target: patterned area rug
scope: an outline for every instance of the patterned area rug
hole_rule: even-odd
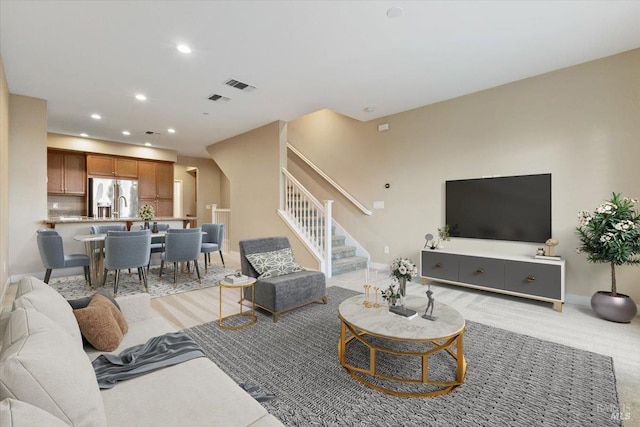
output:
[[[178,271],[177,280],[177,287],[173,289],[173,266],[164,269],[162,278],[158,278],[159,266],[151,268],[147,274],[149,291],[151,298],[166,296],[186,292],[193,290],[217,286],[224,276],[235,273],[234,271],[213,265],[209,267],[207,273],[201,264],[200,269],[202,284],[198,282],[196,273],[192,271],[191,276],[186,272]],[[74,299],[92,295],[103,287],[98,286],[91,290],[86,284],[82,275],[52,278],[49,284],[67,299]],[[136,270],[132,270],[131,276],[127,271],[121,271],[118,292],[118,296],[130,295],[144,292],[144,286],[140,284]],[[110,271],[104,289],[111,293],[114,285],[114,273]]]
[[[237,382],[258,385],[277,396],[274,400],[262,403],[268,411],[288,426],[468,426],[620,426],[620,421],[613,420],[618,403],[612,358],[469,321],[465,335],[465,355],[468,367],[464,384],[448,395],[430,398],[403,398],[375,391],[352,379],[340,365],[337,356],[339,334],[338,305],[355,292],[332,286],[328,289],[329,305],[313,304],[282,315],[277,323],[273,323],[271,317],[259,313],[258,323],[247,329],[235,331],[221,330],[215,321],[184,330],[202,346],[207,356]],[[415,372],[405,372],[413,366],[397,360],[387,363],[387,369],[397,375],[415,376]],[[451,367],[430,358],[430,376],[447,375]],[[366,361],[369,355],[354,346],[352,357]]]

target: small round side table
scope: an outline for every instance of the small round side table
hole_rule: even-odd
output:
[[[220,281],[219,286],[219,327],[229,330],[234,330],[243,329],[253,325],[258,321],[255,312],[255,288],[256,278],[249,277],[247,281],[242,283],[234,284],[224,281]],[[241,311],[238,313],[223,317],[222,314],[222,308],[223,302],[222,293],[223,289],[240,289],[240,299],[238,303]],[[244,288],[248,287],[250,287],[252,296],[251,303],[251,312],[243,312],[244,292]],[[242,324],[238,326],[230,326],[225,324],[224,321],[235,317],[250,317],[250,322]]]

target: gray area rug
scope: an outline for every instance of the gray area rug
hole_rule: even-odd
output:
[[[448,395],[424,399],[398,397],[373,390],[352,379],[340,365],[337,356],[339,333],[338,307],[341,301],[356,293],[346,289],[331,286],[328,290],[329,304],[313,304],[285,314],[274,324],[271,317],[260,313],[257,324],[244,330],[230,331],[220,329],[215,321],[184,330],[203,347],[205,354],[238,383],[261,385],[263,391],[274,393],[277,399],[262,403],[269,412],[289,426],[596,426],[619,426],[620,422],[612,419],[618,403],[612,358],[469,321],[465,335],[465,354],[468,365],[465,383]],[[390,360],[385,368],[396,374],[413,368],[410,362]],[[440,362],[430,359],[430,368],[435,368],[434,375],[446,376],[451,368],[446,359]],[[366,361],[368,356],[354,346],[354,358]]]
[[[234,271],[214,265],[209,267],[207,273],[201,263],[200,269],[202,284],[198,282],[196,273],[192,271],[190,275],[186,272],[178,272],[176,289],[173,288],[173,267],[164,268],[162,279],[158,277],[160,266],[152,267],[147,275],[149,291],[151,298],[166,296],[215,286],[228,274],[233,274]],[[100,286],[96,286],[92,289],[87,286],[82,275],[52,278],[49,284],[67,299],[74,299],[92,295],[99,289],[104,289]],[[130,276],[127,271],[121,271],[118,296],[132,295],[144,292],[144,287],[139,281],[137,272],[134,268]],[[110,271],[104,288],[109,292],[113,292],[114,278],[114,273]]]

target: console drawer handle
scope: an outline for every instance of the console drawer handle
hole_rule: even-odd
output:
[[[530,275],[529,277],[528,275],[525,279],[526,281],[531,282],[535,281],[535,277]]]
[[[443,267],[442,263],[437,263],[436,265],[435,263],[435,268],[441,268]]]
[[[484,272],[485,271],[481,268],[479,268],[474,272],[478,274],[483,274]]]

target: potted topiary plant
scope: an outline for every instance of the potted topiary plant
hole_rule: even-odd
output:
[[[588,261],[596,263],[609,263],[611,271],[611,291],[599,291],[594,294],[591,300],[591,305],[596,314],[604,319],[619,322],[629,322],[634,318],[637,312],[637,305],[628,295],[617,293],[615,267],[626,264],[631,265],[640,264],[638,257],[640,253],[640,215],[634,207],[638,200],[624,197],[614,192],[611,199],[603,203],[592,212],[586,211],[579,212],[579,218],[580,225],[577,229],[580,245],[576,252],[586,254]]]

